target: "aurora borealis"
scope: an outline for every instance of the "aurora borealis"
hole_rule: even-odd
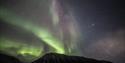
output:
[[[125,57],[125,21],[124,23],[125,18],[124,17],[125,13],[124,2],[120,1],[110,0],[103,0],[105,1],[99,0],[48,0],[0,0],[0,53],[2,53],[13,56],[19,59],[24,62],[31,62],[41,57],[45,54],[51,52],[55,52],[68,55],[74,55],[88,57],[97,59],[102,60],[107,60],[111,61],[115,63],[125,63],[124,59]]]
[[[1,36],[0,43],[0,50],[3,52],[12,56],[19,57],[17,56],[22,55],[23,59],[22,58],[18,58],[23,61],[23,60],[27,61],[31,61],[32,59],[32,61],[36,59],[36,57],[39,57],[40,56],[42,51],[44,50],[40,49],[43,47],[39,46],[35,46],[23,43],[16,41],[13,40],[13,41],[9,39],[5,38],[2,38]],[[29,59],[28,56],[31,56]],[[4,45],[3,46],[3,44],[4,44]],[[15,44],[15,45],[14,46],[14,44]]]
[[[72,50],[74,46],[74,45],[71,44],[77,40],[74,39],[77,39],[77,35],[73,33],[76,33],[75,30],[77,24],[75,22],[73,18],[72,20],[73,16],[70,13],[64,14],[65,12],[61,7],[61,6],[57,0],[48,0],[44,1],[40,0],[42,1],[36,1],[35,3],[41,4],[43,4],[42,5],[38,5],[38,6],[43,7],[41,6],[43,5],[45,6],[41,9],[41,8],[36,8],[35,10],[31,7],[34,5],[29,5],[30,7],[32,8],[28,8],[34,10],[34,11],[32,12],[42,9],[43,13],[42,11],[39,17],[41,18],[39,18],[31,15],[27,16],[27,15],[29,11],[23,10],[23,9],[19,11],[12,11],[14,10],[18,10],[18,8],[12,8],[15,6],[13,6],[10,8],[9,8],[5,6],[1,6],[0,9],[0,17],[2,22],[7,24],[11,26],[15,26],[15,27],[23,29],[20,31],[25,30],[22,32],[15,32],[19,34],[19,35],[25,33],[25,31],[29,32],[30,33],[34,36],[38,38],[40,40],[39,43],[37,42],[38,45],[32,45],[36,42],[30,42],[33,44],[28,44],[31,43],[26,40],[28,39],[22,40],[19,38],[17,38],[18,34],[17,36],[14,32],[14,35],[15,37],[11,37],[11,34],[8,39],[8,32],[6,36],[5,29],[3,29],[3,34],[1,35],[0,44],[1,44],[0,48],[2,52],[7,54],[10,55],[17,57],[19,59],[24,62],[31,62],[42,56],[42,55],[46,53],[53,52],[64,54],[71,54]],[[26,14],[25,17],[22,15],[21,14],[21,13]],[[41,24],[39,24],[35,23],[36,21]],[[32,41],[32,38],[31,37],[29,41]],[[35,2],[31,2],[31,4],[35,4],[33,3]],[[76,24],[75,27],[72,25]],[[12,32],[14,31],[10,31],[9,34]],[[47,9],[46,10],[43,11],[43,10],[43,9]],[[15,50],[10,50],[10,49],[14,49]],[[25,35],[21,37],[23,38]],[[18,3],[17,6],[19,6]],[[44,4],[41,3],[46,3]],[[25,2],[27,3],[29,2]],[[25,4],[27,5],[29,4]],[[45,15],[44,13],[45,11]],[[31,12],[30,14],[32,14]],[[32,19],[33,18],[35,19]],[[65,35],[66,34],[68,35]],[[3,38],[5,39],[2,39]],[[47,45],[44,45],[45,44]]]
[[[30,22],[26,22],[26,21],[22,19],[17,17],[18,16],[13,15],[12,12],[7,12],[7,10],[5,10],[1,9],[1,13],[0,14],[1,14],[1,18],[8,23],[10,23],[10,24],[25,28],[27,30],[31,31],[32,32],[42,40],[46,42],[48,44],[53,47],[57,50],[57,52],[61,53],[65,53],[64,50],[63,46],[59,40],[53,37],[50,33],[46,28],[42,28],[41,26],[41,28],[34,25]]]

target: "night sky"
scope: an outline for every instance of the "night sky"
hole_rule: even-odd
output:
[[[23,44],[19,47],[11,45],[9,45],[9,47],[18,48],[14,50],[11,50],[11,53],[6,53],[13,56],[18,57],[17,49],[18,50],[23,50],[21,47],[25,47],[24,48],[24,50],[30,51],[34,50],[41,53],[38,54],[43,55],[41,52],[43,53],[50,52],[55,52],[64,53],[64,49],[65,51],[69,51],[64,54],[68,54],[81,56],[98,59],[111,61],[115,63],[125,63],[125,12],[125,2],[121,0],[116,0],[118,1],[112,0],[59,0],[61,1],[55,0],[5,0],[0,0],[0,26],[1,30],[0,37],[0,43],[3,44],[7,44],[1,41],[13,44],[18,44],[16,45]],[[6,50],[8,50],[8,51],[4,50],[5,45],[4,47],[0,45],[0,51],[5,52],[9,52],[11,48]],[[33,55],[37,57],[36,52],[32,52],[34,53]],[[12,39],[16,41],[15,42],[10,40]],[[3,11],[4,7],[6,9],[8,9]],[[45,37],[50,37],[48,41],[48,38]],[[26,53],[33,54],[29,52],[28,52]],[[62,44],[64,45],[59,45]],[[15,51],[17,52],[12,52]],[[15,54],[17,55],[12,55]]]
[[[78,20],[82,34],[81,41],[79,43],[79,48],[82,53],[80,53],[84,56],[96,58],[100,59],[101,58],[105,59],[110,60],[116,63],[124,63],[125,61],[125,20],[125,8],[124,1],[120,0],[72,0],[74,1],[69,0],[70,4],[73,5],[75,13],[76,19]]]

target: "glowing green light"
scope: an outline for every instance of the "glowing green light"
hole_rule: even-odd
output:
[[[32,61],[36,59],[40,56],[41,56],[43,50],[42,47],[34,46],[35,45],[26,44],[22,42],[18,42],[14,40],[11,40],[6,38],[0,37],[0,51],[4,52],[3,53],[11,55],[16,57],[22,60],[23,61],[24,60],[28,61]],[[30,58],[27,57],[31,56],[30,57]]]
[[[0,18],[7,23],[21,27],[32,32],[33,33],[43,41],[47,44],[54,48],[55,49],[57,53],[63,53],[64,55],[65,52],[64,47],[61,41],[56,38],[51,34],[47,28],[43,28],[36,25],[32,23],[31,22],[31,21],[24,19],[23,19],[18,16],[14,15],[14,13],[12,12],[7,11],[6,9],[0,8]],[[23,51],[22,53],[24,53]]]

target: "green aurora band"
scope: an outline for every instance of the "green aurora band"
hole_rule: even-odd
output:
[[[54,52],[59,53],[65,54],[64,46],[62,42],[52,35],[47,28],[43,28],[36,25],[30,22],[30,20],[20,18],[20,16],[18,16],[12,12],[8,11],[9,10],[1,7],[0,10],[0,17],[3,21],[12,25],[17,25],[15,26],[21,27],[29,31],[30,31],[44,42],[55,49],[56,51]],[[33,54],[33,55],[37,53],[30,53],[28,54]],[[20,51],[21,54],[24,54],[22,53],[24,52]],[[31,51],[31,52],[35,50],[34,49],[32,50]],[[27,51],[28,52],[31,50]]]
[[[28,44],[24,43],[14,40],[6,38],[0,37],[0,51],[1,51],[6,54],[16,57],[22,61],[26,62],[30,62],[36,60],[38,58],[39,58],[43,51],[44,50],[40,48],[42,48],[42,46],[35,46]]]

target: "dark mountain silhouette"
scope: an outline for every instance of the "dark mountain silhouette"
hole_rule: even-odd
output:
[[[88,58],[77,56],[70,56],[62,54],[53,53],[49,53],[45,55],[41,58],[33,62],[34,63],[112,63],[112,62],[101,60],[99,60]]]
[[[44,56],[37,60],[31,63],[112,63],[112,62],[101,60],[99,60],[88,58],[77,56],[70,56],[62,54],[52,53],[47,53],[49,54],[45,54]],[[14,57],[3,54],[0,54],[0,63],[21,63],[18,59],[14,58]]]
[[[19,60],[14,57],[8,55],[2,54],[0,54],[0,63],[21,63]]]

